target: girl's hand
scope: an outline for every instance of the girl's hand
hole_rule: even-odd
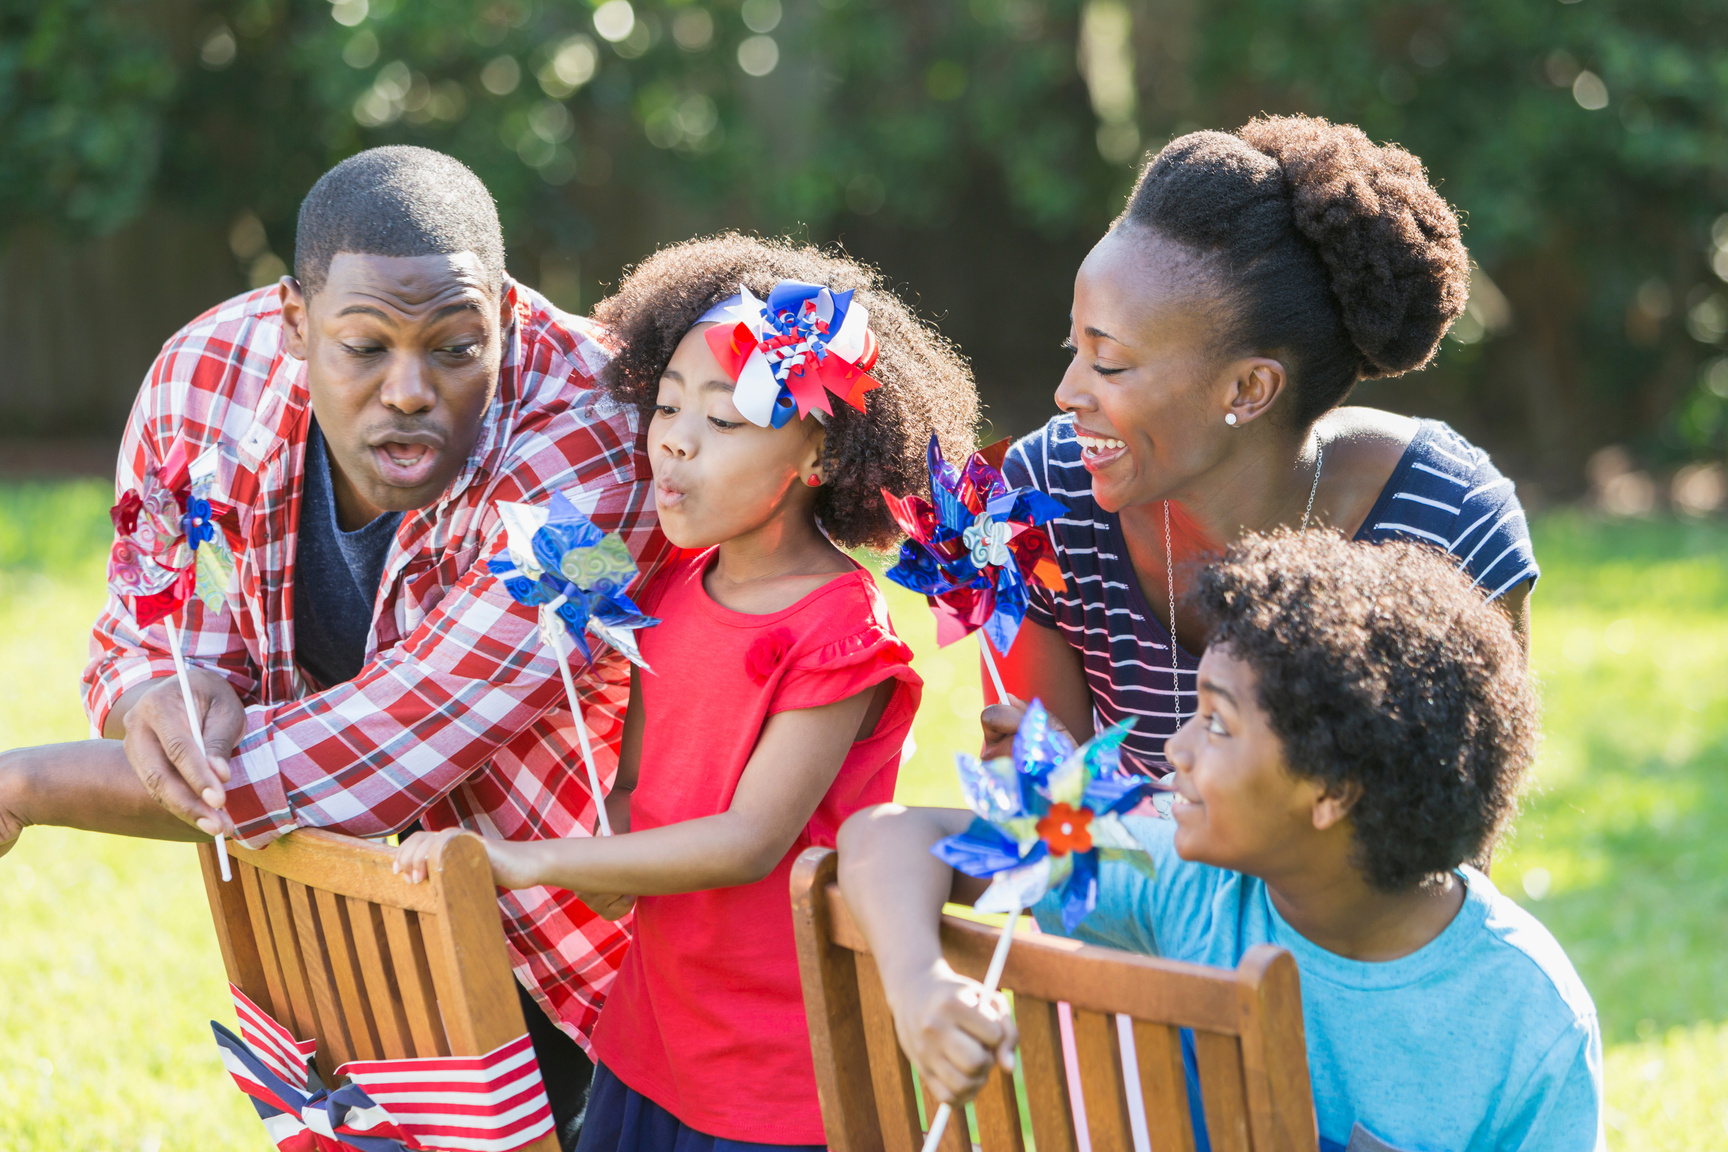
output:
[[[619,920],[633,909],[637,896],[624,894],[613,895],[609,894],[574,893],[580,900],[598,915],[609,921]]]
[[[954,972],[945,962],[940,962],[913,983],[888,991],[900,1044],[924,1077],[939,1102],[958,1106],[968,1101],[983,1087],[994,1064],[1012,1075],[1018,1033],[1005,996],[999,992],[985,996],[982,984]]]
[[[428,862],[434,849],[455,835],[459,834],[460,829],[448,829],[439,832],[417,831],[397,847],[393,867],[393,872],[404,876],[407,883],[416,884],[425,879],[428,873]]]

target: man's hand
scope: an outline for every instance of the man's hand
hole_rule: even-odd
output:
[[[924,1077],[939,1102],[959,1106],[970,1100],[984,1085],[994,1064],[1012,1075],[1018,1035],[1006,997],[999,992],[985,996],[982,984],[954,972],[944,961],[916,980],[887,991],[901,1046]]]
[[[161,807],[210,835],[233,832],[233,823],[222,809],[225,799],[224,786],[231,778],[228,760],[244,731],[245,710],[232,686],[220,676],[197,667],[188,671],[195,705],[200,716],[204,740],[201,748],[193,737],[177,678],[163,678],[129,691],[117,705],[127,759],[141,783]],[[107,728],[115,727],[112,716]]]

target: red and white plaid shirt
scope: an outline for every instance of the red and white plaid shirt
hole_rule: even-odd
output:
[[[194,597],[183,611],[183,639],[190,662],[226,677],[246,705],[246,730],[233,759],[227,806],[243,842],[258,847],[300,825],[380,837],[419,819],[430,829],[460,826],[497,838],[534,839],[588,835],[596,816],[555,660],[539,636],[534,611],[517,604],[484,565],[504,544],[496,500],[544,503],[555,490],[571,494],[601,528],[621,532],[646,579],[670,553],[654,517],[651,480],[636,413],[619,407],[593,385],[608,356],[592,326],[517,285],[499,386],[466,466],[434,505],[405,514],[388,552],[363,670],[355,680],[318,692],[294,661],[293,577],[310,409],[304,363],[285,354],[276,288],[260,289],[216,306],[173,337],[158,356],[132,412],[120,455],[118,487],[128,489],[180,439],[190,460],[214,444],[221,457],[213,499],[236,507],[243,541],[226,605],[212,613]],[[629,939],[627,930],[598,917],[568,893],[541,888],[500,895],[518,977],[585,1046]],[[98,730],[122,692],[174,672],[163,625],[140,629],[124,604],[112,596],[95,625],[84,682],[87,713]],[[613,776],[628,693],[627,662],[602,646],[604,653],[577,682],[603,779]]]

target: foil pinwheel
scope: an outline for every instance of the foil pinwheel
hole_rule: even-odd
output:
[[[1131,717],[1079,746],[1055,725],[1036,698],[1028,705],[1014,741],[1012,757],[984,761],[966,754],[956,755],[963,793],[976,817],[966,831],[933,845],[932,853],[958,870],[993,882],[975,906],[981,911],[1017,914],[1053,891],[1058,895],[1064,930],[1072,931],[1096,905],[1100,862],[1117,859],[1150,871],[1151,859],[1120,818],[1154,792],[1152,781],[1121,768],[1120,747],[1133,722]]]
[[[660,622],[642,611],[625,592],[639,572],[621,536],[601,530],[561,493],[554,493],[546,507],[501,501],[497,505],[506,530],[506,551],[488,561],[488,567],[518,603],[540,609],[541,633],[555,652],[563,652],[554,629],[561,626],[587,662],[594,657],[587,637],[591,635],[605,642],[636,664],[645,668],[634,630]]]
[[[927,597],[937,616],[938,643],[944,646],[982,628],[998,652],[1008,652],[1027,611],[1029,583],[1060,592],[1065,585],[1051,545],[1041,526],[1067,510],[1059,501],[1031,487],[1010,488],[1000,468],[1010,443],[1006,438],[971,455],[960,470],[944,460],[937,440],[932,436],[927,452],[932,500],[914,496],[902,499],[884,490],[883,497],[907,539],[902,545],[897,563],[886,572],[887,578]]]
[[[230,508],[209,498],[215,482],[215,454],[210,450],[189,466],[182,446],[176,442],[159,467],[147,469],[138,488],[125,491],[110,512],[117,533],[107,567],[108,585],[115,595],[128,602],[139,627],[147,627],[171,615],[194,596],[213,611],[221,606],[232,578],[235,564],[229,533]]]
[[[714,354],[735,384],[733,399],[740,413],[758,426],[780,428],[793,417],[818,413],[818,419],[832,415],[829,393],[862,411],[864,394],[880,384],[867,373],[877,358],[877,341],[868,328],[868,310],[854,299],[853,291],[832,292],[829,288],[785,279],[774,286],[765,302],[741,284],[739,294],[710,309],[698,322],[719,321],[704,336]]]

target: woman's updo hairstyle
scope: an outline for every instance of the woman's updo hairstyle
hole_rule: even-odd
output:
[[[1468,260],[1455,213],[1430,185],[1418,158],[1396,145],[1375,146],[1358,128],[1307,116],[1257,117],[1234,134],[1198,131],[1173,140],[1144,169],[1122,218],[1196,251],[1209,266],[1234,317],[1227,338],[1230,355],[1260,354],[1278,357],[1290,371],[1294,404],[1289,416],[1304,427],[1343,400],[1358,380],[1399,374],[1428,364],[1448,326],[1463,312],[1468,292]]]

